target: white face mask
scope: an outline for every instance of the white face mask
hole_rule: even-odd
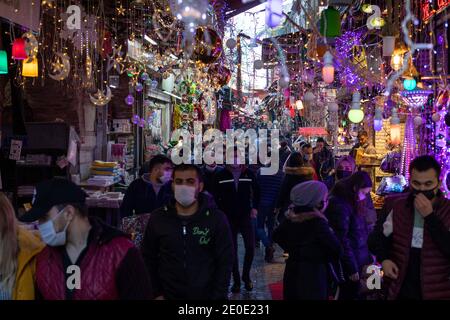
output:
[[[184,207],[188,207],[193,204],[196,199],[196,188],[194,187],[183,185],[175,185],[174,190],[174,195],[176,200],[180,205]]]
[[[61,232],[56,233],[53,222],[65,209],[65,208],[59,212],[54,218],[42,224],[38,225],[38,228],[41,235],[43,241],[48,245],[53,247],[65,245],[66,241],[66,232],[69,225],[70,221],[67,222],[64,228]]]
[[[304,157],[306,161],[311,161],[313,159],[313,155],[309,154],[306,154]]]
[[[172,180],[172,172],[170,171],[164,171],[163,175],[159,178],[160,181],[164,184],[165,184],[170,181]]]

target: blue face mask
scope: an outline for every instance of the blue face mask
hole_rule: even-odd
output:
[[[70,221],[67,222],[63,230],[57,233],[54,227],[54,220],[66,209],[64,208],[52,219],[42,224],[38,225],[38,228],[41,235],[42,240],[48,245],[54,247],[58,246],[62,246],[66,244],[66,232],[69,225]]]

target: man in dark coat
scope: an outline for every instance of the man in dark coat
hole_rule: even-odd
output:
[[[150,160],[148,168],[149,172],[142,175],[142,176],[131,183],[126,192],[120,209],[121,217],[127,217],[133,215],[133,213],[140,214],[149,213],[158,208],[163,206],[169,202],[172,196],[172,191],[170,182],[172,173],[172,163],[170,159],[163,155],[157,155]]]
[[[375,229],[370,236],[369,241],[370,250],[376,255],[378,260],[382,263],[387,299],[392,300],[398,299],[403,300],[450,300],[450,202],[439,190],[441,184],[439,180],[441,169],[440,165],[432,156],[419,156],[410,163],[410,192],[399,195],[386,201],[384,211],[377,223]]]
[[[227,300],[228,289],[233,263],[233,245],[229,226],[225,215],[210,203],[209,197],[202,193],[203,185],[200,169],[193,165],[185,165],[176,166],[174,170],[173,184],[175,201],[162,208],[158,209],[152,213],[147,226],[142,249],[146,264],[153,282],[154,294],[158,299],[177,300]]]
[[[244,165],[238,164],[237,155],[237,150],[234,150],[235,153],[234,164],[227,164],[226,169],[217,173],[215,181],[214,195],[218,206],[226,215],[231,227],[235,251],[235,260],[233,268],[233,279],[234,283],[231,291],[235,293],[240,292],[241,282],[239,270],[237,243],[239,233],[241,233],[244,241],[245,249],[245,253],[242,277],[246,289],[250,292],[253,288],[253,284],[250,278],[250,271],[254,256],[255,244],[255,231],[251,220],[257,217],[257,210],[260,199],[258,186],[256,182],[256,178],[250,170]]]

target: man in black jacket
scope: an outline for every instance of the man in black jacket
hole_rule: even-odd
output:
[[[131,183],[126,192],[120,209],[121,217],[125,217],[133,215],[133,211],[136,214],[140,214],[149,213],[158,208],[166,205],[172,196],[171,186],[170,182],[172,174],[172,163],[170,159],[163,155],[157,155],[151,159],[148,165],[148,173],[144,173],[141,178],[137,179]]]
[[[230,280],[233,261],[233,247],[229,225],[224,214],[216,208],[210,205],[207,196],[201,193],[203,186],[202,178],[200,169],[193,165],[184,164],[176,167],[173,174],[173,185],[175,201],[164,207],[153,212],[149,220],[143,243],[143,255],[153,283],[155,299],[182,300],[220,300],[227,299],[228,285]]]
[[[254,288],[250,276],[250,271],[254,256],[255,244],[255,231],[251,220],[257,217],[257,209],[259,205],[259,190],[256,178],[252,172],[243,165],[239,164],[236,157],[233,165],[226,165],[226,169],[221,171],[216,174],[214,193],[217,205],[226,215],[230,224],[235,251],[235,259],[233,269],[233,282],[232,293],[239,293],[241,284],[240,279],[238,259],[237,241],[238,233],[241,233],[244,241],[245,251],[242,280],[244,281],[245,288],[250,291]],[[236,150],[234,150],[236,156]]]

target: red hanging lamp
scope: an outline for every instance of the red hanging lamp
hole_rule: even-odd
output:
[[[12,58],[16,60],[24,60],[28,58],[25,48],[25,39],[21,38],[18,38],[14,40],[12,50]]]

